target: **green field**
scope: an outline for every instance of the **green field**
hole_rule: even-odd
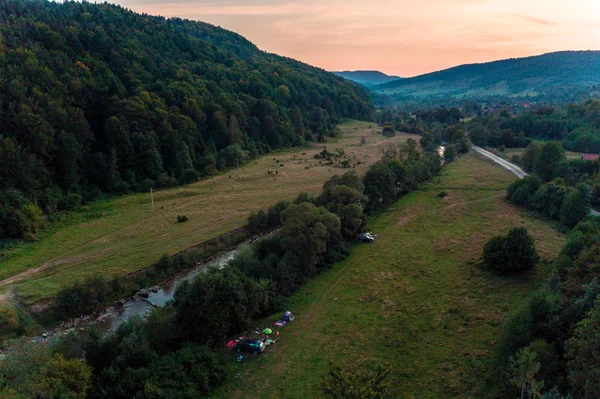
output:
[[[355,245],[348,259],[304,286],[288,300],[288,308],[296,313],[297,321],[283,328],[279,341],[262,355],[237,364],[232,356],[232,371],[241,375],[213,396],[227,398],[322,398],[319,382],[327,371],[329,362],[351,365],[376,359],[392,365],[392,398],[483,398],[487,396],[485,380],[491,369],[503,322],[509,313],[524,303],[543,274],[541,267],[530,275],[517,278],[503,278],[481,270],[477,265],[484,242],[493,235],[504,233],[512,226],[524,225],[535,238],[537,247],[543,259],[550,259],[558,253],[564,239],[548,222],[536,219],[505,201],[505,187],[515,179],[512,174],[475,154],[469,154],[448,165],[438,179],[425,187],[404,197],[383,213],[370,221],[371,228],[378,236],[374,244]],[[437,196],[442,190],[449,194],[443,199]]]
[[[62,284],[68,284],[87,275],[122,276],[151,265],[164,253],[172,254],[245,225],[248,214],[253,210],[264,209],[283,199],[293,199],[301,191],[317,193],[330,176],[348,171],[337,165],[326,165],[324,161],[314,160],[314,155],[322,150],[323,144],[315,144],[311,146],[266,156],[231,172],[190,185],[156,192],[154,196],[156,211],[152,213],[149,194],[136,194],[97,202],[69,216],[57,226],[41,234],[42,239],[36,243],[22,246],[18,251],[0,264],[0,291],[6,292],[12,288],[24,302],[29,304],[54,295]],[[341,136],[327,145],[330,152],[344,148],[346,157],[359,173],[363,173],[368,166],[381,158],[381,150],[385,144],[403,142],[415,135],[399,134],[389,139],[382,136],[378,127],[365,122],[351,121],[340,126]],[[176,215],[186,215],[190,220],[185,223],[177,223]],[[361,144],[361,137],[366,137],[366,144]]]

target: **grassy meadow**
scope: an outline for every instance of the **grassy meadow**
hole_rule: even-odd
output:
[[[514,180],[514,175],[472,152],[445,167],[440,177],[420,190],[404,197],[370,222],[371,230],[378,235],[374,244],[355,245],[349,258],[307,284],[288,300],[288,308],[298,316],[295,322],[283,328],[279,341],[261,355],[236,364],[232,358],[232,372],[240,377],[213,395],[219,398],[322,398],[319,382],[325,375],[330,361],[344,366],[377,360],[393,365],[391,397],[429,399],[452,398],[487,398],[486,377],[491,369],[503,322],[509,313],[525,303],[544,272],[542,265],[531,275],[512,278],[501,277],[482,270],[478,264],[484,242],[494,235],[505,234],[511,226],[525,226],[534,237],[542,259],[550,259],[560,251],[564,237],[548,222],[534,218],[524,211],[511,205],[504,199],[506,186]],[[444,199],[437,196],[442,190],[448,194]]]
[[[42,298],[52,297],[63,284],[68,284],[87,275],[120,276],[137,271],[157,261],[163,253],[172,254],[245,225],[248,214],[253,210],[264,209],[283,199],[292,200],[301,190],[316,194],[331,176],[349,171],[336,165],[325,165],[326,161],[315,160],[313,156],[323,149],[323,143],[268,155],[236,170],[193,184],[167,190],[155,191],[154,198],[156,211],[152,213],[149,193],[141,193],[96,202],[68,216],[54,227],[42,233],[38,242],[21,246],[0,263],[0,293],[13,289],[25,303],[32,303]],[[384,138],[378,125],[365,122],[351,121],[340,126],[341,135],[326,145],[329,151],[344,149],[347,159],[358,173],[364,173],[369,165],[381,159],[381,150],[386,143],[401,143],[412,137],[418,139],[416,135],[398,134],[392,138]],[[187,215],[190,221],[177,224],[176,215]],[[361,144],[362,137],[366,137],[366,144]]]

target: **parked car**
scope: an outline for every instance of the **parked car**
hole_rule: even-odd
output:
[[[256,355],[261,353],[265,350],[265,345],[263,341],[255,339],[249,339],[238,342],[235,346],[238,352],[250,352]]]
[[[373,234],[371,233],[360,233],[357,238],[357,242],[362,243],[371,243],[373,242],[375,238]]]

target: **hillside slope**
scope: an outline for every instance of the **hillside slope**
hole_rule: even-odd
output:
[[[20,207],[25,200],[34,202],[50,215],[60,207],[68,193],[78,193],[91,200],[101,191],[118,193],[170,186],[196,180],[199,175],[209,175],[270,150],[316,140],[329,133],[344,118],[370,119],[373,111],[369,98],[362,89],[330,73],[287,58],[263,52],[239,35],[205,23],[137,14],[115,5],[71,2],[59,3],[42,0],[4,0],[0,9],[0,203],[3,189],[17,189],[10,194],[12,207]],[[18,236],[18,228],[0,228],[0,235]],[[0,220],[9,213],[11,209],[0,209]]]
[[[479,64],[463,65],[448,69],[415,77],[387,83],[373,87],[376,92],[392,95],[398,98],[405,97],[421,98],[430,97],[446,97],[461,98],[495,96],[518,97],[540,97],[544,96],[557,97],[566,92],[600,84],[600,51],[565,51],[524,58],[511,59]]]
[[[341,72],[332,72],[336,75],[357,83],[362,85],[366,87],[371,87],[377,85],[383,84],[401,79],[401,77],[388,75],[379,71],[343,71]]]

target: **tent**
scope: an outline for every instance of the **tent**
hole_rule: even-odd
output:
[[[281,321],[290,322],[294,320],[295,318],[295,317],[292,312],[288,311],[286,311],[284,315],[280,318]]]

